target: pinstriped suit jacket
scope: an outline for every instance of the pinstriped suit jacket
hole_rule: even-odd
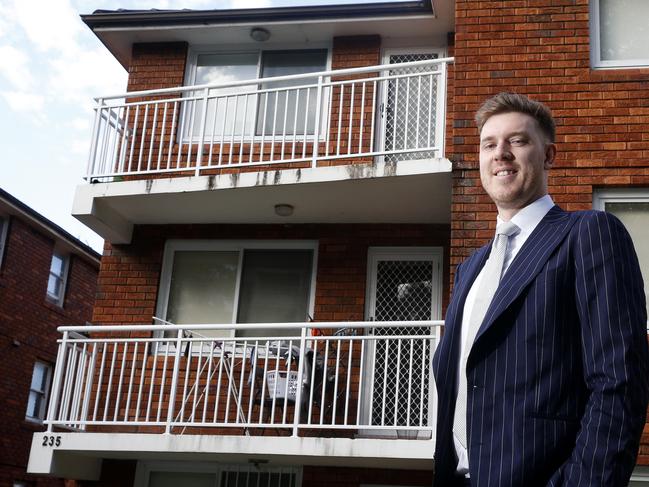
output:
[[[568,213],[555,206],[542,220],[524,244],[503,277],[474,342],[467,361],[469,462],[472,486],[626,486],[635,462],[649,397],[645,298],[640,270],[630,237],[620,222],[610,214],[593,211]],[[489,255],[491,244],[480,249],[457,268],[453,296],[447,312],[445,332],[433,360],[439,398],[435,463],[435,486],[462,485],[454,474],[457,462],[451,432],[457,391],[458,357],[463,306],[470,288]]]

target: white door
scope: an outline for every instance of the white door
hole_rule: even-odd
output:
[[[443,102],[437,76],[424,75],[418,76],[395,78],[383,84],[380,107],[381,125],[381,151],[389,152],[384,157],[385,162],[428,159],[435,157],[435,150],[425,150],[414,152],[398,152],[410,148],[433,148],[440,142],[438,135],[443,134],[443,117],[436,117]],[[384,53],[383,64],[394,64],[395,68],[389,71],[389,75],[403,75],[430,72],[430,66],[420,67],[400,68],[396,65],[407,62],[436,59],[440,57],[440,52],[434,52],[429,49],[423,50],[409,49],[407,50],[391,50]]]
[[[396,340],[370,340],[364,363],[363,392],[363,416],[367,424],[393,426],[418,425],[426,427],[431,424],[433,387],[430,364],[433,349],[430,341],[401,341]],[[442,248],[403,247],[399,248],[371,248],[368,257],[368,281],[366,315],[367,321],[415,321],[440,319],[441,313],[442,267]],[[430,333],[430,327],[399,326],[392,328],[373,328],[368,331],[375,336],[421,335]],[[386,429],[363,430],[365,436],[377,435],[386,436]],[[407,437],[416,432],[403,432]],[[390,434],[398,435],[393,428]]]

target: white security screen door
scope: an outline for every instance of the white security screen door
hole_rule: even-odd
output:
[[[433,384],[429,366],[413,368],[412,364],[430,364],[432,349],[428,341],[406,341],[402,343],[397,339],[391,340],[378,340],[371,342],[366,359],[364,383],[369,386],[364,393],[364,415],[371,425],[401,426],[410,425],[429,426],[432,412],[429,407]],[[441,293],[442,281],[441,270],[442,248],[372,248],[369,253],[368,264],[368,291],[367,319],[373,321],[417,321],[439,319],[441,312]],[[374,328],[371,332],[376,336],[422,335],[430,332],[430,328],[398,326],[393,328]],[[378,430],[365,431],[376,434]],[[380,434],[385,435],[384,429]]]
[[[420,76],[398,77],[384,84],[381,107],[382,151],[399,151],[407,148],[435,146],[439,123],[443,123],[442,119],[437,121],[439,90],[436,76]],[[410,50],[402,52],[387,52],[384,58],[384,63],[397,65],[401,63],[436,59],[440,57],[439,53],[427,51],[417,52]],[[435,158],[435,151],[425,151],[384,155],[386,162],[427,159]],[[404,75],[431,71],[430,66],[405,68],[396,67],[389,71],[389,75]]]

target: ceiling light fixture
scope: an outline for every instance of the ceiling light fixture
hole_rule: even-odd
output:
[[[269,31],[267,29],[259,27],[253,27],[250,32],[250,36],[254,41],[259,42],[263,42],[267,41],[270,37],[271,35]]]
[[[294,210],[293,206],[289,204],[276,204],[274,207],[275,214],[282,217],[287,217],[292,215]]]

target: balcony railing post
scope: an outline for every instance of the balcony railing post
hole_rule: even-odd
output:
[[[99,128],[101,117],[101,113],[104,106],[104,100],[100,97],[97,101],[97,105],[95,108],[95,115],[92,132],[91,140],[91,144],[89,152],[86,174],[86,180],[90,181],[96,167],[97,142],[99,135]]]
[[[296,394],[293,429],[292,436],[297,438],[298,434],[298,428],[301,418],[301,408],[304,379],[304,370],[306,362],[305,358],[307,331],[307,326],[301,327],[300,346],[300,350],[298,362],[298,372]]]
[[[314,135],[312,145],[312,166],[314,169],[317,165],[318,153],[319,149],[320,131],[320,120],[322,112],[322,98],[323,80],[323,76],[319,74],[318,79],[316,97],[316,109],[315,118]],[[308,123],[305,127],[305,133],[308,128]]]
[[[207,109],[209,90],[210,89],[205,87],[203,97],[203,104],[201,118],[201,127],[199,143],[199,147],[198,147],[196,164],[195,175],[199,177],[202,159],[204,148],[205,128],[208,109]],[[191,145],[191,139],[190,142]]]
[[[53,381],[46,422],[47,424],[47,431],[51,432],[58,408],[58,403],[62,385],[61,380],[63,373],[63,365],[65,362],[65,358],[67,351],[67,342],[69,335],[67,331],[63,333],[61,342],[59,345],[55,367]]]
[[[436,117],[437,125],[436,136],[439,140],[439,145],[436,140],[436,145],[439,149],[438,157],[443,158],[445,153],[445,141],[446,97],[447,75],[447,62],[442,62],[440,66],[441,73],[439,77],[438,88],[439,95],[438,100]]]
[[[182,346],[183,329],[177,329],[176,346],[171,386],[169,396],[166,426],[165,427],[165,434],[170,434],[171,430],[171,426],[174,416],[175,399],[177,387],[180,364],[180,358]]]

